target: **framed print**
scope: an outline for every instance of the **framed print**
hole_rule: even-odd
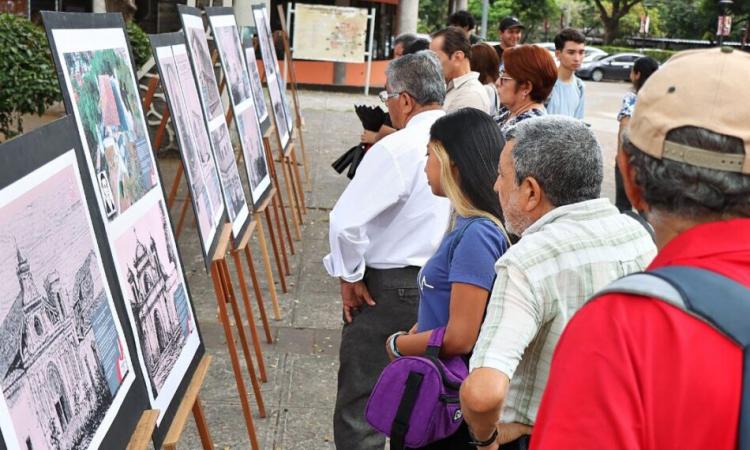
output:
[[[0,277],[6,281],[0,289],[0,419],[0,447],[10,449],[95,449],[101,447],[125,447],[142,411],[148,407],[142,376],[132,357],[132,336],[123,324],[122,298],[113,270],[91,181],[81,172],[87,169],[74,119],[68,116],[0,146]]]
[[[152,47],[175,130],[198,228],[205,264],[208,269],[220,235],[220,228],[225,222],[225,210],[218,173],[201,107],[195,80],[190,64],[183,33],[166,33],[151,37]]]
[[[253,43],[254,27],[241,27],[241,38],[245,60],[250,78],[251,87],[257,116],[263,133],[267,131],[270,126],[270,121],[261,79],[257,63],[255,52],[255,47]]]
[[[262,203],[271,187],[270,175],[265,156],[260,126],[256,112],[250,79],[245,62],[236,21],[231,8],[207,8],[208,19],[217,47],[229,94],[230,101],[234,115],[241,147],[253,205],[255,209]]]
[[[166,359],[157,374],[148,364],[149,348],[146,344],[155,340],[160,328],[157,320],[164,321],[163,317],[137,314],[137,303],[130,299],[133,289],[128,276],[133,261],[117,246],[125,234],[133,235],[143,228],[163,230],[165,242],[174,242],[173,228],[168,214],[157,215],[152,212],[155,204],[165,204],[164,193],[148,133],[141,137],[137,129],[146,128],[122,17],[118,14],[95,14],[42,12],[67,111],[75,118],[88,166],[88,175],[98,188],[97,198],[104,221],[105,234],[113,259],[138,358],[137,362],[144,376],[150,407],[160,411],[154,436],[155,445],[159,446],[173,418],[180,401],[194,371],[204,352],[201,335],[195,322],[191,297],[183,274],[181,257],[175,245],[171,245],[166,261],[160,258],[160,274],[170,273],[175,278],[171,282],[184,288],[184,296],[167,292],[164,301],[187,305],[192,326],[184,344],[173,334],[165,335],[169,348],[179,342],[177,356]],[[151,274],[151,282],[142,281],[145,290],[162,289]],[[112,192],[109,196],[102,182],[102,169],[109,172],[108,179]],[[119,192],[138,192],[123,202]],[[109,202],[116,204],[116,214],[110,214]],[[103,139],[89,137],[97,132]],[[127,101],[132,91],[137,96]]]
[[[250,221],[250,212],[245,196],[232,147],[222,104],[214,71],[214,65],[210,55],[201,10],[183,5],[177,5],[185,36],[186,45],[198,86],[199,97],[209,133],[209,138],[219,172],[224,200],[235,243],[239,242]]]
[[[266,19],[265,12],[265,6],[254,5],[252,9],[265,72],[268,89],[271,102],[272,111],[282,149],[285,151],[290,140],[292,131],[292,118],[286,98],[285,87],[281,77],[269,25]]]

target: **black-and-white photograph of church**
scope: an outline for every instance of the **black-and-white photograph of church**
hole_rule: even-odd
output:
[[[137,222],[116,240],[118,270],[127,286],[126,296],[134,318],[137,336],[154,397],[158,395],[177,361],[188,337],[195,329],[194,321],[172,236],[161,202],[157,200]]]
[[[110,294],[99,258],[87,208],[75,166],[70,165],[45,179],[32,173],[0,192],[0,274],[3,283],[0,289],[0,377],[4,405],[10,416],[12,427],[4,421],[2,433],[7,445],[24,449],[82,449],[99,446],[92,441],[126,376],[132,376],[121,328],[115,325]],[[25,192],[8,203],[9,192],[18,193],[22,182]],[[9,436],[16,436],[12,445]]]

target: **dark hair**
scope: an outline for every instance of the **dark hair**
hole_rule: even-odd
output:
[[[458,51],[462,51],[467,59],[469,59],[471,55],[471,46],[468,34],[462,28],[451,26],[433,33],[432,36],[433,40],[438,37],[443,37],[442,49],[449,57]]]
[[[557,67],[549,51],[536,45],[524,44],[504,51],[503,55],[504,69],[519,85],[526,82],[531,83],[532,87],[530,94],[532,100],[539,103],[544,102],[549,96],[553,89],[558,77]]]
[[[580,44],[585,44],[585,36],[579,31],[575,29],[571,28],[566,28],[561,31],[556,35],[554,39],[555,49],[559,51],[563,50],[566,42],[571,41]]]
[[[485,212],[502,222],[503,215],[498,196],[492,189],[498,176],[497,169],[501,152],[506,142],[499,128],[490,115],[477,109],[466,107],[452,112],[436,120],[430,130],[430,141],[439,142],[446,152],[451,162],[457,167],[460,178],[459,185],[461,192],[474,209]]]
[[[643,152],[630,142],[626,133],[623,140],[623,148],[635,172],[635,182],[641,188],[645,201],[653,208],[691,219],[709,216],[736,217],[750,217],[750,175],[722,171],[699,167],[666,159],[657,159]],[[702,128],[692,127],[681,127],[668,132],[665,140],[708,151],[726,154],[744,154],[744,143],[738,138],[719,134]]]
[[[633,71],[636,73],[640,74],[640,77],[634,81],[634,86],[636,93],[640,90],[650,76],[659,69],[659,63],[652,57],[645,56],[639,58],[634,62]]]
[[[430,41],[424,38],[418,38],[412,42],[407,46],[406,44],[403,49],[402,55],[413,54],[423,50],[428,50],[430,45]]]
[[[484,84],[493,83],[499,78],[499,72],[500,60],[496,51],[489,44],[483,43],[477,43],[471,47],[471,53],[470,62],[471,70],[479,73],[479,81]]]
[[[394,49],[397,45],[401,44],[404,50],[420,38],[412,33],[402,33],[394,39],[393,45]]]
[[[468,28],[469,30],[473,30],[475,26],[475,20],[472,14],[465,10],[459,10],[449,16],[447,26],[455,26],[463,28]]]

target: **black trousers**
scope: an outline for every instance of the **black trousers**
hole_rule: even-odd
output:
[[[383,450],[385,443],[385,436],[370,427],[365,418],[365,408],[371,392],[378,378],[389,361],[385,349],[385,342],[388,336],[397,331],[408,331],[417,321],[419,295],[417,280],[419,268],[415,267],[381,270],[367,268],[364,280],[371,295],[376,303],[374,307],[365,306],[353,316],[352,323],[344,325],[342,332],[337,396],[334,414],[334,439],[337,450]]]

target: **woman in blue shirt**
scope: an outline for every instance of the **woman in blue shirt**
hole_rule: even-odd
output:
[[[447,234],[436,252],[425,265],[419,275],[420,301],[417,324],[408,332],[399,332],[389,338],[386,347],[391,359],[401,355],[424,355],[431,330],[440,327],[446,327],[441,356],[445,357],[469,355],[476,342],[496,273],[494,267],[495,261],[508,249],[509,241],[501,220],[502,214],[498,196],[493,189],[496,180],[500,153],[505,143],[501,132],[491,117],[485,113],[473,108],[463,108],[438,119],[431,128],[425,171],[433,194],[449,198],[456,215],[454,229]],[[454,436],[429,445],[424,449],[473,449],[468,443],[471,439],[464,425]]]

